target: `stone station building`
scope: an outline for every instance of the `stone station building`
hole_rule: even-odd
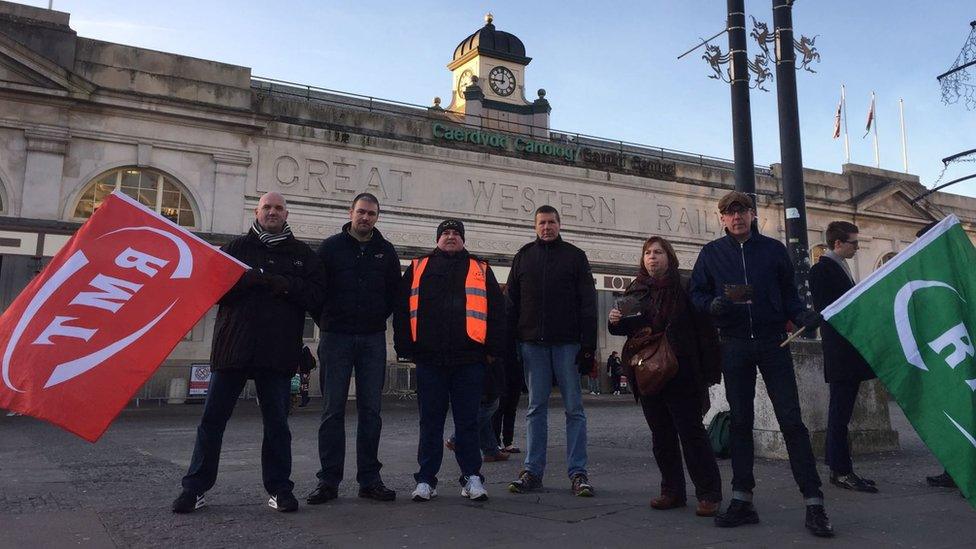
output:
[[[549,127],[550,104],[542,89],[532,101],[525,97],[529,58],[520,39],[496,28],[491,20],[459,43],[448,66],[452,78],[450,105],[423,107],[253,77],[249,68],[79,37],[69,26],[69,14],[0,1],[0,306],[4,309],[111,191],[119,189],[216,245],[248,230],[260,195],[278,190],[288,198],[292,231],[313,246],[345,224],[350,199],[362,190],[375,193],[383,205],[379,227],[405,260],[432,249],[436,224],[447,215],[465,220],[469,250],[488,259],[503,282],[513,254],[533,237],[533,209],[546,203],[561,210],[564,238],[585,249],[592,264],[602,312],[610,309],[615,292],[624,289],[635,271],[643,240],[656,233],[674,242],[683,269],[690,269],[701,246],[722,234],[715,203],[734,184],[731,162],[706,156],[552,131]],[[976,199],[938,192],[913,205],[909,201],[924,190],[916,176],[847,163],[839,173],[804,170],[810,243],[822,242],[826,223],[841,218],[861,227],[860,252],[852,266],[856,278],[863,278],[912,241],[917,229],[954,212],[971,235],[976,235]],[[207,363],[215,314],[213,309],[181,342],[142,393],[142,397],[164,397],[170,378],[187,377],[190,363]],[[762,232],[783,239],[784,225],[778,165],[757,168],[758,209]],[[814,433],[825,426],[826,406],[817,343],[796,344],[800,382],[822,393],[804,407]],[[858,411],[864,436],[888,447],[897,443],[887,421],[887,403],[874,384]],[[623,342],[605,333],[606,316],[601,315],[598,357],[603,359]],[[390,386],[403,385],[410,368],[396,363],[390,334]],[[767,443],[760,442],[758,452],[774,455],[782,451],[773,418]],[[308,345],[317,345],[318,331],[309,319],[305,333]],[[769,409],[756,416],[771,418]],[[810,254],[819,258],[820,244]]]

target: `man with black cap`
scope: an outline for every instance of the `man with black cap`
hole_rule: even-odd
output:
[[[744,193],[733,191],[723,196],[718,205],[726,235],[705,245],[700,252],[692,273],[691,288],[692,300],[699,310],[710,313],[721,336],[723,377],[731,414],[732,501],[726,511],[716,516],[715,522],[720,528],[759,523],[758,515],[752,503],[754,450],[753,443],[754,403],[757,369],[761,373],[786,445],[793,474],[806,504],[806,526],[815,536],[830,537],[834,533],[823,506],[823,495],[808,431],[801,418],[797,386],[790,350],[780,346],[786,338],[787,321],[813,330],[820,324],[820,316],[806,308],[800,300],[794,282],[794,268],[784,245],[777,240],[761,235],[753,223],[756,216],[754,200]]]
[[[455,456],[461,471],[461,496],[481,502],[488,498],[480,471],[482,463],[478,427],[478,414],[486,366],[502,356],[504,348],[504,305],[502,293],[492,271],[485,261],[470,255],[464,247],[465,230],[462,221],[448,218],[437,227],[436,247],[431,253],[413,260],[402,277],[394,315],[394,338],[397,355],[402,359],[410,359],[417,364],[417,391],[420,420],[418,456],[419,471],[414,475],[417,485],[412,495],[414,501],[425,502],[436,496],[437,476],[443,457],[442,439],[448,406],[452,410],[455,429]]]

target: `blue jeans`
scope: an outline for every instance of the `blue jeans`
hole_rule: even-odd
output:
[[[453,366],[440,366],[418,363],[416,368],[420,432],[417,457],[420,470],[413,476],[417,483],[424,482],[436,488],[438,473],[442,462],[444,448],[443,441],[445,421],[449,405],[452,411],[455,429],[455,457],[461,471],[461,483],[464,477],[475,475],[480,476],[481,460],[478,419],[481,396],[483,389],[484,364],[472,364]]]
[[[600,393],[600,379],[592,377],[587,377],[589,391],[593,393]]]
[[[294,486],[290,479],[292,461],[291,452],[291,436],[287,421],[287,413],[290,395],[291,375],[277,371],[263,370],[251,374],[241,371],[213,371],[211,378],[202,418],[197,430],[196,440],[189,468],[182,480],[184,490],[200,495],[213,487],[216,480],[224,430],[249,376],[253,376],[262,414],[264,429],[261,458],[264,490],[273,495],[292,490]]]
[[[586,474],[587,452],[586,418],[582,404],[582,394],[578,370],[575,360],[580,348],[580,344],[543,345],[524,341],[520,346],[523,362],[526,383],[529,393],[529,401],[527,413],[527,436],[525,470],[541,479],[545,471],[547,456],[548,422],[548,405],[554,376],[559,387],[565,411],[566,423],[566,448],[568,475],[572,476],[578,473]]]
[[[381,482],[380,471],[382,465],[378,459],[378,450],[382,424],[380,412],[382,392],[386,375],[386,332],[359,335],[327,332],[322,335],[318,350],[321,367],[319,372],[323,395],[323,412],[318,434],[318,446],[321,470],[317,473],[320,485],[338,487],[344,475],[345,438],[345,413],[351,376],[355,370],[357,419],[357,481],[361,487],[368,487]]]
[[[792,358],[789,348],[780,348],[781,339],[750,340],[733,338],[722,338],[722,367],[727,399],[730,405],[731,417],[731,457],[733,473],[732,486],[734,499],[737,492],[751,493],[756,484],[753,472],[754,452],[753,438],[755,389],[757,369],[761,373],[785,442],[794,479],[805,498],[822,498],[821,485],[808,431],[802,420]]]

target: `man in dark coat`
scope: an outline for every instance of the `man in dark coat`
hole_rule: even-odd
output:
[[[875,374],[856,349],[829,324],[824,323],[821,328],[825,380],[829,385],[829,401],[826,437],[826,462],[831,469],[830,482],[842,488],[863,492],[877,492],[874,482],[860,477],[853,470],[848,437],[848,428],[861,382],[875,378]],[[827,251],[810,271],[809,282],[815,309],[821,311],[839,298],[854,286],[854,279],[847,263],[859,250],[858,227],[851,223],[843,221],[835,221],[828,224],[826,232]]]
[[[248,378],[254,380],[264,423],[264,437],[261,456],[264,488],[271,495],[268,505],[280,512],[297,511],[298,503],[292,492],[294,485],[291,479],[291,436],[287,422],[291,383],[300,361],[305,311],[318,309],[322,294],[322,265],[309,246],[295,239],[287,223],[288,209],[282,194],[271,192],[262,196],[255,211],[256,220],[247,234],[236,238],[222,247],[223,251],[252,267],[220,300],[214,332],[211,360],[212,375],[189,469],[182,480],[183,490],[171,507],[174,513],[190,513],[204,505],[204,494],[216,482],[223,432]]]
[[[455,431],[455,455],[461,474],[462,496],[479,502],[489,499],[480,471],[482,462],[479,440],[478,414],[483,393],[486,367],[500,358],[504,350],[504,306],[502,293],[492,271],[486,262],[469,254],[464,247],[464,224],[457,219],[447,219],[438,226],[436,236],[437,247],[430,254],[413,260],[403,275],[394,315],[394,334],[396,355],[416,363],[418,405],[420,417],[420,435],[417,455],[419,470],[414,476],[418,486],[411,494],[414,502],[426,502],[436,496],[437,476],[442,462],[444,425],[448,408],[452,409]]]
[[[317,318],[321,332],[318,350],[321,366],[319,377],[323,392],[323,412],[318,434],[319,469],[316,488],[307,496],[306,502],[311,505],[324,503],[337,498],[339,485],[343,478],[346,445],[345,414],[351,377],[355,374],[357,419],[356,453],[358,497],[382,501],[394,501],[397,493],[384,485],[380,473],[382,464],[377,457],[382,427],[381,411],[382,391],[386,376],[387,341],[386,337],[387,319],[392,312],[400,275],[399,259],[394,247],[375,227],[380,214],[379,200],[371,193],[361,193],[354,198],[349,209],[349,219],[340,232],[324,240],[317,251],[325,273],[325,290],[321,313]]]
[[[731,413],[732,498],[728,509],[714,518],[717,527],[732,527],[758,523],[759,517],[752,500],[754,486],[754,405],[757,369],[762,376],[785,442],[792,471],[806,507],[805,525],[814,535],[828,537],[834,534],[825,510],[820,480],[808,430],[802,419],[792,355],[782,344],[786,339],[787,320],[811,330],[820,325],[820,315],[807,309],[800,300],[794,282],[794,267],[782,242],[760,234],[753,223],[756,217],[755,204],[750,196],[733,190],[719,201],[718,207],[726,235],[703,246],[693,269],[691,281],[691,298],[697,310],[710,314],[721,336],[723,379]]]
[[[597,324],[595,286],[589,262],[584,251],[562,239],[559,234],[561,224],[558,211],[550,205],[542,205],[535,212],[536,239],[522,247],[514,257],[507,284],[507,315],[509,332],[518,343],[529,393],[529,403],[526,417],[527,433],[525,468],[508,487],[514,494],[541,490],[547,459],[548,427],[548,406],[554,378],[559,387],[565,412],[567,469],[573,495],[592,498],[594,491],[588,480],[586,443],[587,424],[583,407],[580,374],[594,368]]]

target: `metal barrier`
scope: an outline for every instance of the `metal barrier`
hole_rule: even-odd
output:
[[[396,396],[398,398],[407,399],[416,397],[416,366],[412,363],[391,363],[387,365],[387,374],[384,394]]]

